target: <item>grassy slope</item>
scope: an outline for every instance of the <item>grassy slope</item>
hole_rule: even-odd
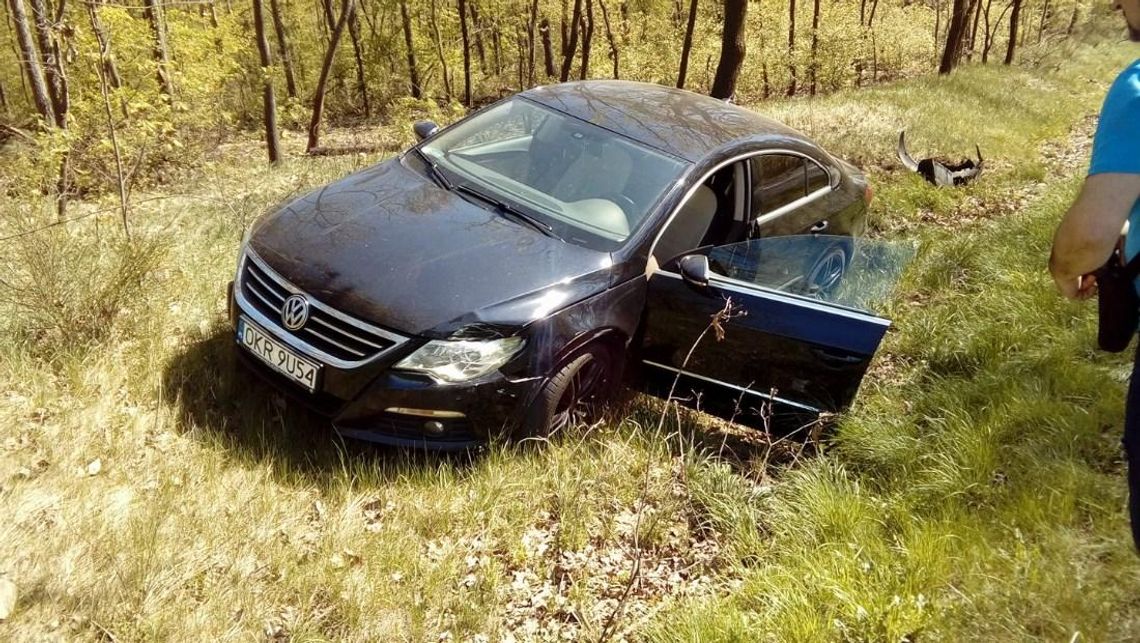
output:
[[[815,134],[838,153],[865,162],[893,158],[892,137],[903,124],[912,129],[913,149],[965,150],[963,141],[979,141],[994,171],[969,190],[937,191],[888,167],[875,173],[877,230],[926,240],[896,312],[896,331],[829,454],[770,478],[754,461],[740,470],[695,451],[665,447],[652,409],[640,405],[617,427],[588,432],[537,451],[494,451],[467,463],[338,444],[323,428],[233,372],[220,288],[229,277],[239,236],[251,217],[291,192],[340,176],[363,159],[298,160],[272,171],[258,170],[260,157],[229,156],[186,196],[137,203],[134,246],[116,244],[112,220],[82,222],[0,246],[5,278],[0,369],[0,571],[16,582],[21,598],[0,638],[245,639],[267,635],[338,639],[551,638],[560,634],[596,638],[607,628],[662,639],[896,639],[914,633],[950,638],[1131,638],[1140,633],[1129,612],[1140,585],[1125,537],[1117,443],[1124,362],[1092,353],[1089,310],[1057,300],[1042,270],[1050,229],[1075,188],[1080,167],[1054,171],[1039,150],[1096,108],[1107,80],[1134,53],[1120,46],[1072,51],[1058,71],[1033,73],[994,67],[769,109]],[[21,204],[5,204],[11,231],[46,216]],[[621,603],[636,558],[638,582]]]

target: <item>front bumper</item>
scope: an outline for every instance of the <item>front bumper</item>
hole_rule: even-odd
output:
[[[516,430],[540,383],[542,378],[508,379],[497,371],[469,384],[440,384],[425,376],[392,370],[391,366],[418,347],[419,342],[409,341],[399,349],[362,364],[347,367],[330,364],[313,355],[300,351],[305,357],[322,363],[322,372],[315,391],[311,393],[272,369],[239,343],[235,334],[235,348],[240,362],[274,387],[316,412],[331,419],[335,429],[345,437],[396,446],[441,450],[462,450],[484,444],[492,437],[511,434]],[[235,328],[240,315],[251,315],[242,299],[235,298],[231,282],[228,295],[231,327]],[[285,344],[288,331],[259,319],[258,327]]]

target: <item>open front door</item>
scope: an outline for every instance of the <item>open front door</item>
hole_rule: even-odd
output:
[[[646,329],[642,355],[651,393],[685,400],[701,409],[746,424],[761,426],[771,420],[778,429],[792,421],[801,424],[822,412],[838,412],[849,406],[890,322],[873,312],[884,304],[914,248],[908,245],[847,237],[812,235],[757,239],[698,251],[707,256],[709,269],[707,286],[683,277],[678,261],[669,262],[649,280]]]

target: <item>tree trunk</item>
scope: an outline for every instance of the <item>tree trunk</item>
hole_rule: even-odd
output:
[[[733,96],[737,79],[746,53],[746,40],[745,36],[747,5],[747,0],[725,0],[721,53],[710,94],[713,98],[728,99]]]
[[[594,29],[593,8],[593,0],[585,0],[586,12],[582,27],[583,34],[582,43],[582,53],[580,75],[580,80],[586,80],[588,75],[589,57],[591,52],[592,38]]]
[[[868,29],[873,29],[873,23],[876,13],[879,0],[872,0],[871,9],[866,25]]]
[[[1040,14],[1039,27],[1037,37],[1037,42],[1039,45],[1042,39],[1044,30],[1049,13],[1050,7],[1050,0],[1044,0]]]
[[[560,73],[559,78],[561,82],[565,82],[569,79],[570,71],[573,61],[574,54],[577,48],[577,44],[579,29],[579,23],[582,18],[582,0],[574,0],[574,5],[572,17],[570,21],[569,28],[568,39],[564,41],[563,58],[563,62]]]
[[[555,72],[553,48],[550,33],[550,27],[549,20],[544,17],[540,23],[540,34],[543,47],[544,59],[544,68],[547,78],[554,77]]]
[[[466,0],[457,0],[457,7],[460,23],[463,53],[464,85],[464,97],[463,101],[465,106],[471,107],[472,103],[471,76],[471,66],[470,47],[467,17]]]
[[[116,62],[110,47],[110,42],[105,30],[99,18],[95,3],[87,3],[86,6],[88,11],[90,23],[100,51],[100,65],[105,75],[106,82],[111,90],[116,90],[122,87],[122,80],[118,70]]]
[[[610,48],[610,55],[613,65],[613,73],[612,77],[615,79],[620,79],[619,60],[619,50],[611,24],[607,8],[605,4],[604,0],[597,0],[602,13],[604,25],[606,30],[607,38]]]
[[[52,104],[56,127],[66,128],[66,117],[69,107],[69,100],[67,82],[61,59],[59,46],[53,30],[52,21],[43,0],[29,0],[32,12],[36,36],[39,45],[41,62],[47,83],[48,95]]]
[[[813,16],[811,46],[811,59],[810,80],[809,95],[815,96],[817,91],[818,53],[818,36],[820,13],[820,0],[814,0],[813,5]]]
[[[1012,64],[1015,56],[1016,40],[1018,33],[1020,13],[1022,4],[1022,0],[1013,0],[1013,6],[1010,21],[1010,27],[1008,45],[1003,64],[1008,65]]]
[[[790,0],[789,5],[789,20],[788,53],[790,78],[786,94],[788,96],[794,96],[797,89],[797,83],[795,59],[795,28],[796,6],[796,0]]]
[[[360,37],[359,19],[356,11],[354,10],[348,20],[348,28],[353,49],[356,66],[357,84],[357,90],[360,96],[366,119],[371,117],[371,106],[367,88],[366,75],[363,59],[363,55]]]
[[[438,25],[437,0],[430,0],[430,12],[429,16],[432,35],[436,49],[437,55],[441,65],[442,75],[445,91],[445,99],[450,102],[452,95],[449,70]]]
[[[271,164],[277,164],[280,159],[280,153],[276,114],[275,94],[272,82],[272,71],[273,63],[268,41],[266,37],[262,0],[253,0],[253,19],[256,42],[262,74],[263,94],[263,120],[264,124],[268,157]]]
[[[1073,9],[1070,22],[1066,31],[1066,35],[1071,36],[1076,26],[1078,20],[1079,14],[1079,6],[1074,6]]]
[[[972,60],[976,47],[976,38],[982,12],[983,4],[981,1],[973,0],[973,17],[972,26],[970,31],[969,44],[967,56],[967,60]]]
[[[169,57],[166,33],[162,16],[162,5],[156,0],[142,0],[145,7],[145,15],[149,23],[154,41],[153,46],[153,55],[156,66],[156,78],[160,92],[169,103],[173,101],[174,90],[169,71]]]
[[[22,0],[9,0],[24,70],[27,76],[37,110],[47,124],[54,126],[56,122],[54,111],[48,92],[47,84],[40,63],[40,58],[33,41],[28,19],[23,4]]]
[[[535,37],[538,26],[538,8],[539,4],[538,0],[532,0],[527,25],[527,40],[526,44],[527,56],[527,80],[528,84],[533,85],[535,80],[536,54],[536,41]]]
[[[970,26],[970,16],[974,14],[976,7],[980,4],[978,0],[967,0],[966,9],[963,18],[962,32],[957,45],[954,56],[953,66],[957,67],[960,63],[966,49]]]
[[[475,2],[472,0],[469,4],[472,24],[474,28],[474,41],[477,55],[479,60],[481,72],[484,76],[488,74],[488,68],[486,60],[486,52],[482,35],[483,29],[483,25],[479,17],[478,10]]]
[[[326,51],[313,101],[313,111],[308,130],[308,138],[306,151],[311,154],[319,145],[320,124],[323,111],[329,73],[335,56],[336,48],[351,14],[355,9],[354,0],[342,0],[342,8],[341,13],[331,34],[329,45]],[[404,9],[405,25],[407,16],[406,9]],[[404,8],[404,1],[402,0],[400,7]],[[410,30],[407,34],[410,41]]]
[[[954,0],[946,41],[938,74],[948,74],[954,69],[965,31],[967,0]]]
[[[415,55],[412,27],[407,7],[407,0],[400,0],[400,7],[403,30],[404,34],[412,96],[416,99],[422,98],[422,90]],[[347,2],[352,0],[344,0]]]
[[[298,94],[292,58],[288,45],[284,23],[278,0],[270,0],[270,9],[280,57],[282,62],[286,83],[288,98],[296,98]]]
[[[683,89],[686,81],[690,53],[692,45],[698,6],[698,0],[691,0],[689,9],[685,35],[682,48],[680,65],[676,87]]]

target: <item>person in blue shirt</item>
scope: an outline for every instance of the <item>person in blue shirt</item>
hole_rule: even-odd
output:
[[[1127,221],[1130,231],[1125,242],[1125,257],[1130,258],[1140,253],[1140,59],[1130,65],[1118,76],[1107,93],[1094,139],[1089,171],[1079,195],[1062,219],[1055,233],[1049,268],[1060,292],[1070,299],[1087,299],[1096,293],[1096,281],[1093,272],[1108,260]],[[1129,505],[1134,545],[1140,552],[1140,350],[1138,350],[1126,403],[1123,443],[1128,465]],[[1140,43],[1140,0],[1114,0],[1114,8],[1123,12],[1130,40]]]

